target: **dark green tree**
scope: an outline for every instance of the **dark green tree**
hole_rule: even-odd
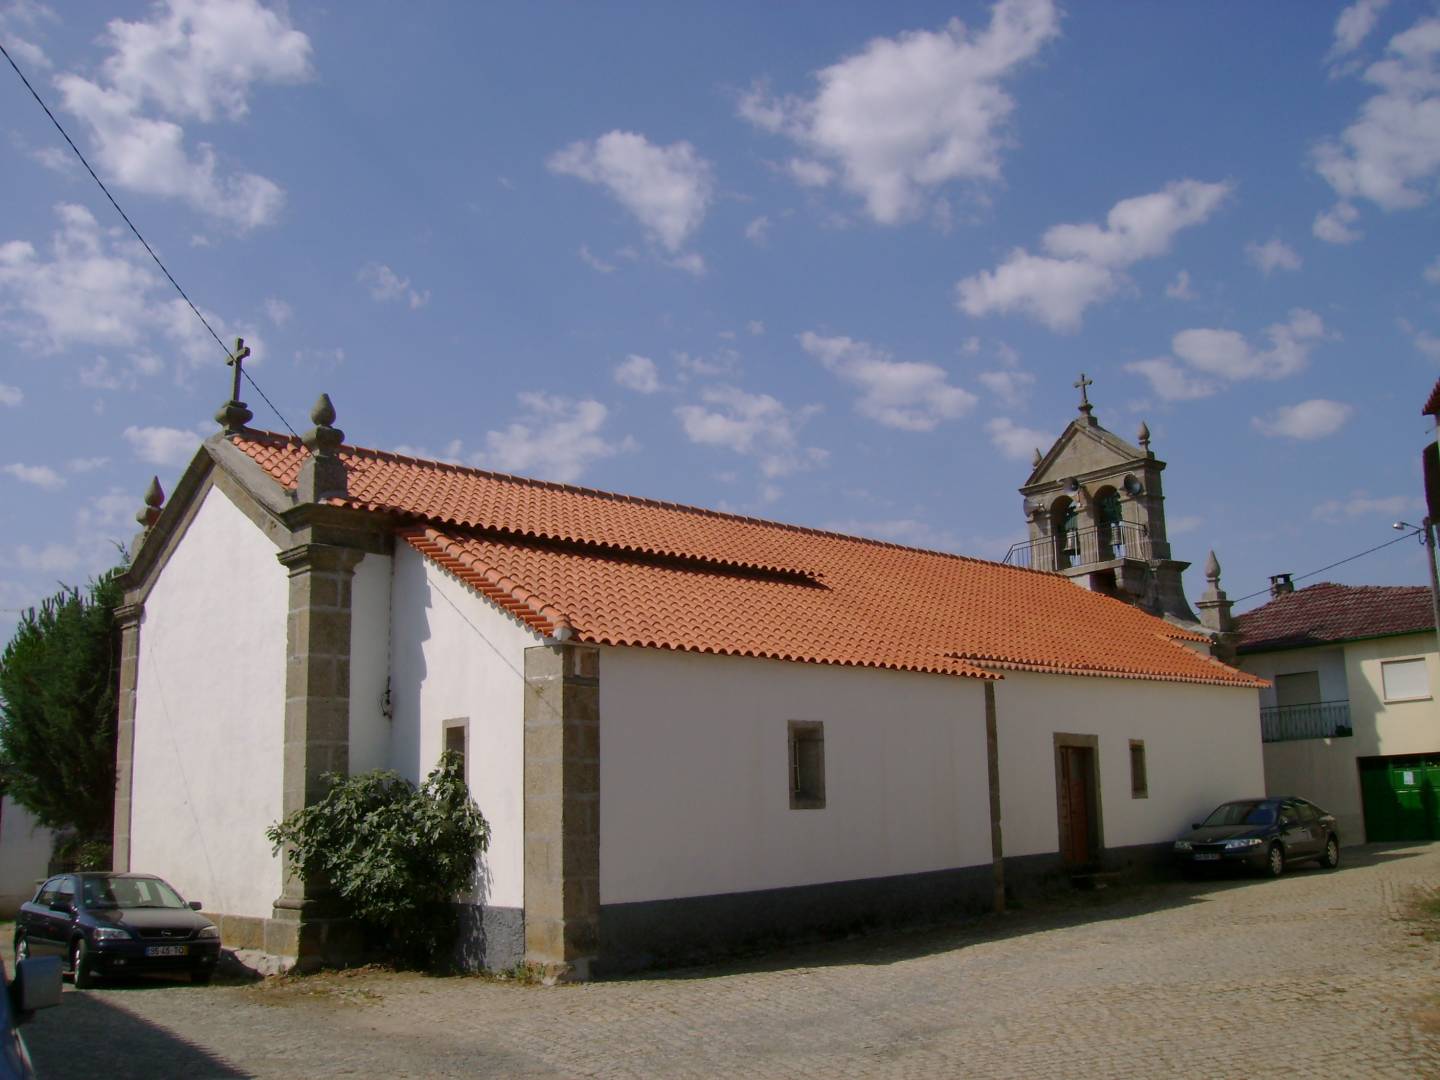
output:
[[[457,932],[456,896],[471,887],[479,854],[488,846],[489,826],[468,793],[458,754],[447,751],[419,789],[394,771],[376,771],[350,776],[326,774],[327,792],[323,798],[265,831],[277,854],[284,847],[292,865],[304,875],[326,881],[343,912],[372,931],[405,964],[442,964]]]
[[[67,587],[22,614],[17,630],[0,657],[0,780],[7,794],[31,812],[45,827],[73,832],[76,845],[109,845],[112,830],[116,771],[115,729],[118,686],[118,639],[114,613],[123,595],[114,569],[82,589]]]

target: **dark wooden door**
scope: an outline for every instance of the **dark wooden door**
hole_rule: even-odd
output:
[[[1060,848],[1063,862],[1074,865],[1089,862],[1092,856],[1092,828],[1093,752],[1089,747],[1061,746],[1060,750],[1061,782],[1060,817]]]

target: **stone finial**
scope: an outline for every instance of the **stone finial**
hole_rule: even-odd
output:
[[[1218,587],[1221,571],[1221,567],[1213,550],[1211,550],[1208,555],[1204,568],[1204,572],[1207,582]]]
[[[1232,634],[1234,630],[1234,623],[1231,613],[1233,604],[1219,585],[1221,568],[1215,553],[1212,549],[1208,555],[1204,569],[1208,587],[1196,605],[1201,623],[1209,630],[1217,634],[1224,635]]]
[[[315,426],[303,436],[301,441],[310,452],[302,464],[297,480],[296,498],[300,502],[317,502],[332,498],[345,498],[348,493],[348,476],[346,467],[337,452],[344,439],[344,432],[333,426],[337,414],[329,395],[322,392],[311,411],[311,418]]]
[[[1032,468],[1038,468],[1041,464],[1043,460],[1043,456],[1039,448],[1037,447],[1033,451]]]
[[[1148,450],[1151,439],[1151,434],[1147,424],[1142,420],[1140,423],[1137,436],[1139,445],[1143,449]]]
[[[253,418],[253,414],[240,398],[243,360],[251,355],[251,351],[244,343],[244,339],[237,337],[234,350],[227,361],[227,366],[233,367],[232,392],[231,399],[221,406],[215,415],[216,422],[221,424],[226,435],[238,435]]]
[[[144,495],[144,506],[135,514],[135,519],[145,530],[151,528],[159,519],[165,496],[157,477],[153,477]]]

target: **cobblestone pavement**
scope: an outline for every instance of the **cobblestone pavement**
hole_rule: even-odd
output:
[[[1440,946],[1405,918],[1414,890],[1440,888],[1440,844],[1349,849],[1339,871],[1298,868],[1279,880],[1182,883],[1115,889],[946,929],[859,938],[657,976],[551,988],[476,978],[441,979],[372,971],[199,988],[164,982],[65,994],[61,1007],[39,1014],[25,1029],[41,1077],[336,1077],[340,1076],[691,1077],[730,1075],[802,1077],[1440,1077]]]

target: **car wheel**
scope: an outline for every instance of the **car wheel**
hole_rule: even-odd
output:
[[[76,989],[88,989],[94,985],[95,977],[91,969],[88,953],[88,947],[84,938],[76,938],[71,948],[71,964],[73,980],[73,984]]]
[[[23,936],[18,936],[15,942],[14,949],[14,955],[17,965],[29,958],[30,952],[27,938]]]
[[[1265,869],[1268,876],[1277,878],[1283,874],[1285,865],[1285,858],[1283,850],[1279,843],[1273,843],[1269,850]]]
[[[1327,838],[1325,850],[1320,863],[1329,870],[1338,867],[1340,860],[1340,852],[1337,838],[1333,834]]]

